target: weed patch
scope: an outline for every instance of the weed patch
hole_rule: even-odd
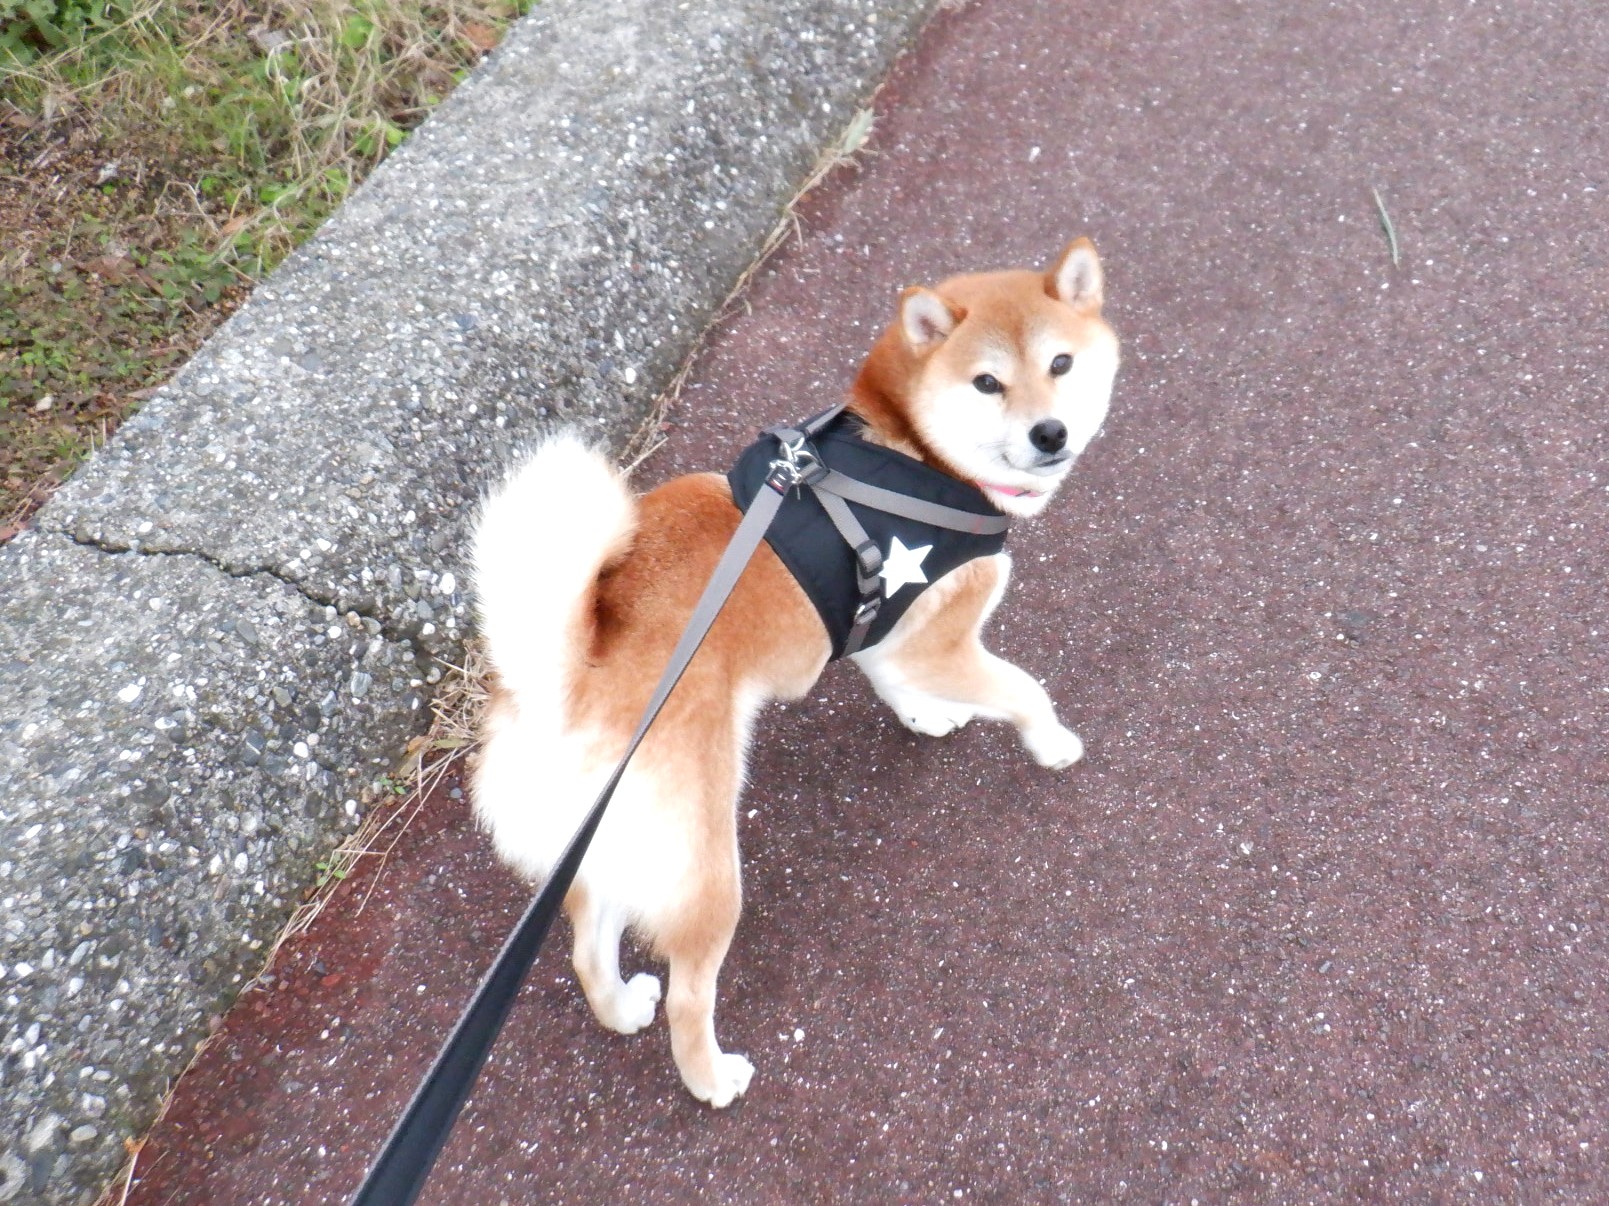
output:
[[[309,234],[501,37],[529,0],[0,0],[0,541],[10,536],[71,467],[162,381],[249,292],[250,286]]]

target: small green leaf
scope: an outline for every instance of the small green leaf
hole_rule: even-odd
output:
[[[353,14],[346,22],[340,34],[341,43],[350,49],[358,49],[365,46],[375,29],[373,22],[364,16]]]

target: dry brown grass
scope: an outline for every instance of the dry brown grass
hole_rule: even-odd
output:
[[[24,62],[6,53],[5,29],[0,26],[0,542],[14,533],[66,472],[153,390],[244,297],[252,284],[304,238],[501,37],[526,0],[106,0],[111,18]]]
[[[15,111],[47,124],[84,119],[118,140],[147,141],[154,125],[176,141],[179,154],[213,160],[212,171],[172,189],[166,203],[183,207],[231,247],[248,249],[260,262],[281,257],[438,102],[476,62],[499,42],[509,22],[531,4],[526,0],[126,0],[123,19],[27,66],[14,66],[6,80]]]

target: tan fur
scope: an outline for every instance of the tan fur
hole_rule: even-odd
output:
[[[625,918],[582,877],[565,901],[576,935],[574,969],[602,1023],[626,1031],[643,1025],[642,999],[621,982],[615,948],[622,923],[630,922],[670,965],[667,1007],[674,1058],[691,1092],[714,1105],[725,1105],[748,1085],[748,1063],[719,1051],[713,1021],[717,976],[739,918],[741,895],[735,813],[745,754],[744,701],[798,698],[810,689],[831,653],[828,637],[806,595],[768,546],[761,544],[688,671],[634,759],[631,774],[652,785],[655,810],[697,852],[670,898]],[[704,586],[740,520],[723,476],[699,473],[671,481],[639,499],[634,527],[611,549],[576,613],[565,693],[566,732],[586,735],[588,764],[605,768],[619,757]],[[867,422],[872,436],[960,476],[951,458],[934,447],[921,412],[926,391],[969,381],[980,349],[1022,363],[1049,331],[1075,353],[1113,338],[1099,316],[1098,263],[1095,295],[1067,305],[1054,292],[1074,243],[1048,272],[1004,272],[956,278],[937,287],[954,324],[927,345],[913,347],[899,320],[877,342],[855,384],[850,407]],[[1010,561],[1004,555],[970,562],[927,590],[884,643],[857,659],[880,695],[918,732],[943,733],[978,715],[1012,721],[1038,760],[1059,767],[1077,759],[1083,747],[1057,720],[1050,699],[1032,677],[983,649],[979,631],[1004,589]],[[1048,415],[1053,384],[1040,383],[1028,366],[1000,404],[1007,423],[1013,406]],[[488,740],[512,740],[520,700],[497,685],[488,712]]]

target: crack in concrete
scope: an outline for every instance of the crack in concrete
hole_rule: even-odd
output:
[[[62,527],[54,531],[77,545],[110,555],[127,554],[150,557],[177,557],[194,559],[234,579],[244,579],[260,575],[266,576],[287,587],[312,603],[331,608],[340,616],[354,615],[371,621],[379,626],[379,635],[394,645],[415,648],[417,643],[412,637],[399,633],[374,609],[342,604],[337,597],[324,595],[268,566],[245,566],[233,565],[207,552],[197,549],[146,548],[135,543],[125,544],[84,537]]]

